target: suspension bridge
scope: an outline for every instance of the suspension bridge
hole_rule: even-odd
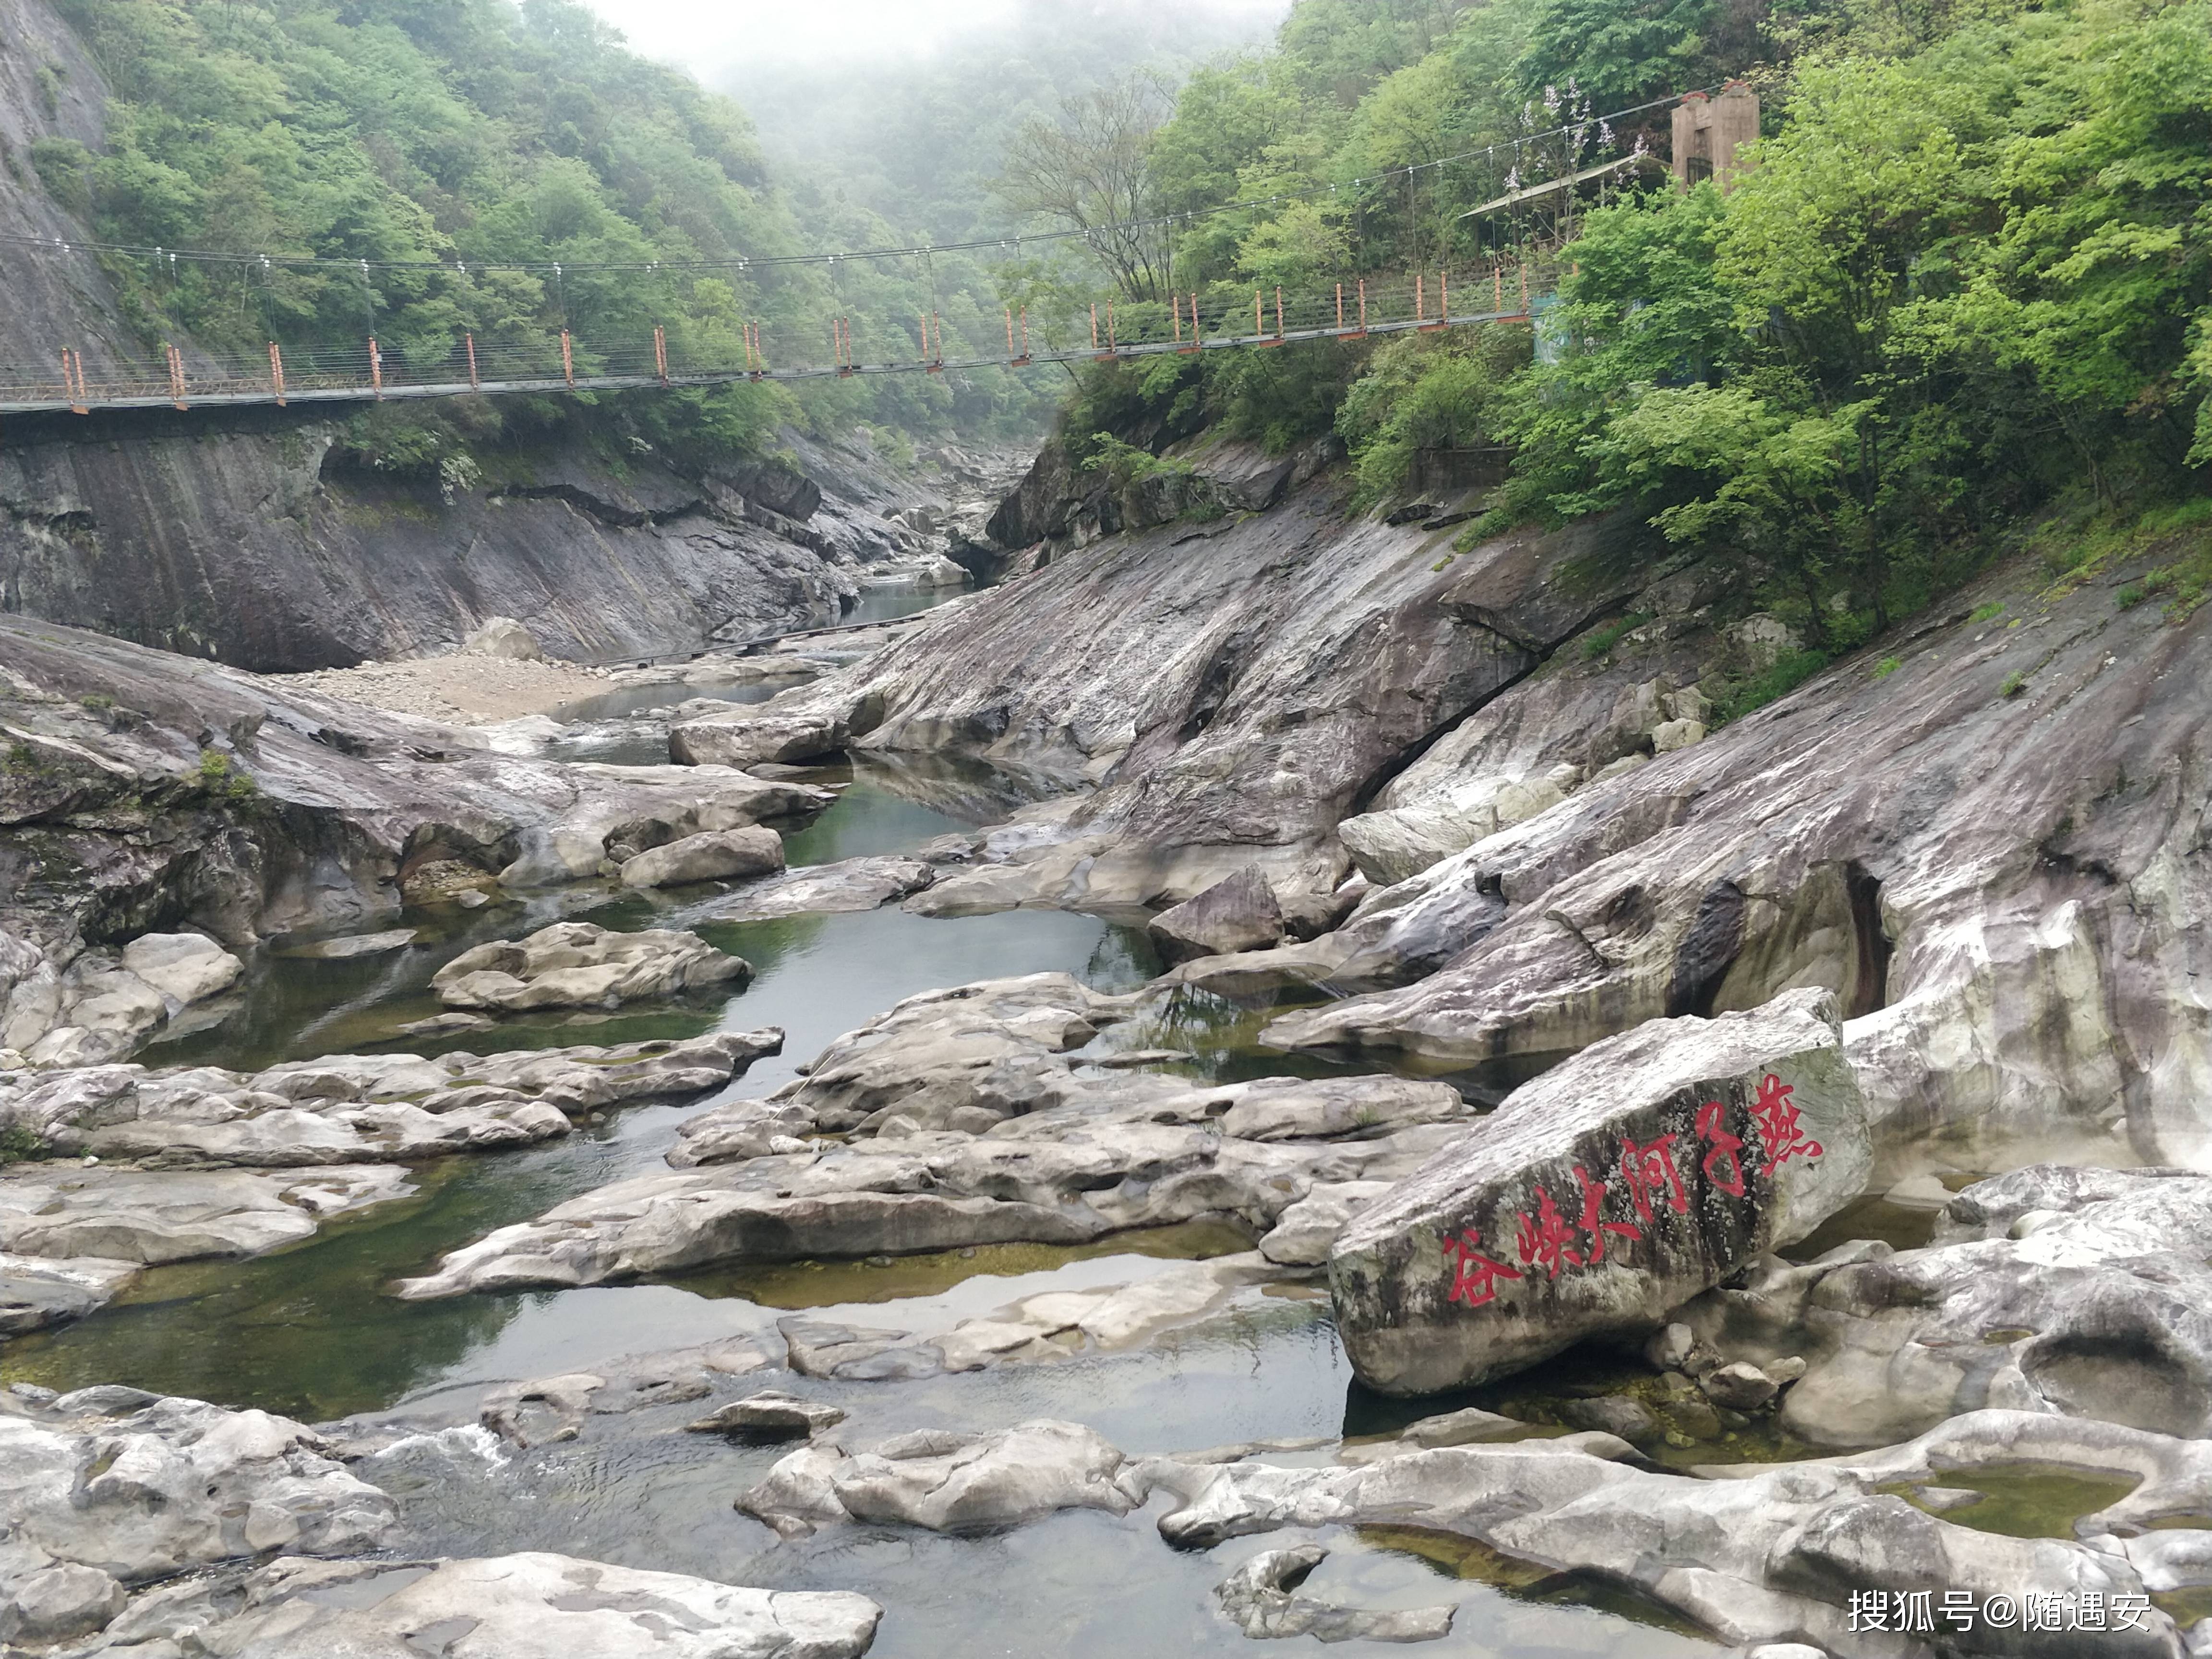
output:
[[[586,339],[566,331],[531,341],[491,342],[463,334],[444,356],[428,360],[389,350],[373,336],[344,345],[304,348],[270,343],[264,356],[219,357],[167,346],[155,363],[112,362],[89,374],[81,349],[61,347],[50,364],[0,363],[0,416],[171,408],[180,410],[677,388],[910,373],[939,374],[1282,346],[1530,320],[1553,297],[1557,272],[1547,264],[1525,261],[1469,270],[1356,277],[1319,292],[1254,288],[1250,304],[1190,293],[1134,306],[1103,301],[1068,341],[1063,319],[1050,343],[1032,341],[1027,312],[1006,309],[1004,351],[946,356],[941,317],[922,313],[895,331],[878,324],[878,340],[863,341],[848,315],[829,316],[815,332],[823,355],[802,357],[757,322],[743,323],[736,343],[718,351],[684,351],[660,326],[642,340]]]

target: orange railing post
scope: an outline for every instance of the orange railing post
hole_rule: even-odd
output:
[[[381,401],[383,395],[383,380],[380,352],[376,338],[373,335],[368,341],[368,350],[372,386],[378,401]]]
[[[1344,305],[1343,285],[1340,281],[1335,286],[1335,314],[1337,329],[1340,333],[1344,327]]]
[[[562,345],[564,374],[564,378],[568,386],[573,389],[575,384],[571,335],[565,328],[562,333]]]
[[[1109,300],[1107,303],[1108,349],[1110,353],[1118,350],[1113,302]]]
[[[932,316],[935,342],[936,353],[934,365],[931,372],[942,373],[945,364],[942,339],[941,313],[933,312]]]
[[[1524,260],[1520,269],[1520,279],[1522,306],[1522,313],[1525,316],[1530,314],[1530,308],[1528,270]]]
[[[1425,323],[1425,276],[1417,273],[1416,286],[1416,324]]]
[[[656,364],[659,379],[665,388],[670,383],[665,326],[656,325],[654,331],[654,344]]]
[[[1031,354],[1030,346],[1026,313],[1026,307],[1021,309],[1020,316],[1021,333],[1021,361],[1025,364],[1030,362]]]
[[[64,348],[62,354],[65,394],[70,399],[72,411],[80,415],[88,415],[89,410],[81,356],[75,349]]]
[[[465,335],[470,384],[472,392],[481,391],[481,382],[477,352],[472,331]]]
[[[1503,315],[1502,263],[1493,265],[1494,291],[1493,315]]]
[[[180,352],[172,344],[166,344],[165,349],[167,359],[173,406],[180,410],[187,409],[183,365]]]
[[[1367,299],[1364,276],[1358,279],[1358,285],[1359,331],[1364,337],[1368,331],[1367,312]]]
[[[1097,306],[1094,301],[1091,307],[1091,343],[1095,352],[1098,346],[1098,325]]]
[[[1278,284],[1275,289],[1276,338],[1279,341],[1285,334],[1283,295],[1281,287]]]
[[[280,407],[287,405],[288,401],[284,370],[279,345],[272,341],[269,345],[272,390],[276,402]]]
[[[1262,303],[1262,290],[1255,287],[1255,337],[1259,337],[1264,336],[1264,329]]]

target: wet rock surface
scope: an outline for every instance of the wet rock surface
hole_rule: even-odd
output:
[[[1389,1393],[1431,1393],[1515,1372],[1586,1337],[1648,1326],[1655,1314],[1730,1277],[1773,1246],[1803,1236],[1859,1194],[1872,1167],[1863,1104],[1845,1063],[1832,998],[1818,991],[1791,993],[1754,1012],[1655,1022],[1594,1046],[1513,1093],[1491,1118],[1402,1184],[1360,1211],[1334,1243],[1328,1267],[1339,1325],[1362,1381]]]
[[[337,1653],[372,1659],[415,1659],[425,1652],[540,1655],[546,1659],[856,1659],[868,1649],[882,1609],[861,1595],[739,1589],[689,1576],[632,1569],[543,1552],[481,1559],[319,1561],[285,1556],[252,1571],[201,1576],[143,1595],[86,1655],[191,1652],[217,1659],[323,1659]]]
[[[738,1102],[695,1120],[670,1156],[678,1170],[618,1182],[449,1255],[434,1274],[406,1281],[399,1293],[417,1297],[536,1285],[581,1285],[725,1262],[907,1253],[1021,1240],[1073,1244],[1116,1231],[1224,1213],[1263,1233],[1316,1186],[1400,1177],[1462,1134],[1473,1113],[1450,1085],[1389,1078],[1277,1079],[1206,1086],[1186,1079],[1122,1071],[1086,1075],[1069,1053],[1132,1007],[1132,999],[1102,996],[1064,975],[1042,975],[922,994],[834,1044],[806,1074],[763,1102]],[[808,1131],[848,1133],[848,1144],[806,1142]],[[711,1157],[734,1162],[681,1168]]]

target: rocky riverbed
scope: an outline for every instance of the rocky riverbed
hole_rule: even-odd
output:
[[[2212,1333],[2201,1328],[2212,1216],[2200,1134],[2212,1048],[2204,999],[2203,622],[2112,605],[2117,569],[2053,586],[2014,569],[1759,712],[1720,725],[1719,702],[1790,643],[1686,565],[1654,565],[1611,523],[1451,553],[1449,523],[1347,517],[1325,449],[1279,461],[1220,444],[1200,456],[1218,517],[1039,469],[995,516],[910,514],[914,594],[954,594],[927,538],[1008,580],[907,618],[606,688],[563,716],[465,727],[44,624],[0,619],[5,1060],[0,1076],[0,1643],[25,1654],[970,1654],[1021,1641],[1078,1655],[1233,1652],[1269,1638],[1472,1655],[2181,1656],[2212,1642]]]

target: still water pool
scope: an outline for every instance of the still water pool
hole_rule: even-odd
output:
[[[874,1651],[888,1659],[976,1659],[976,1656],[1249,1654],[1249,1641],[1215,1611],[1212,1588],[1253,1553],[1316,1536],[1333,1551],[1308,1589],[1367,1607],[1460,1605],[1454,1634],[1424,1651],[1449,1657],[1592,1656],[1658,1659],[1713,1652],[1714,1644],[1629,1596],[1537,1571],[1493,1571],[1431,1539],[1340,1529],[1241,1540],[1199,1554],[1170,1551],[1144,1515],[1069,1514],[984,1539],[850,1526],[786,1543],[730,1506],[780,1454],[679,1431],[692,1405],[595,1419],[580,1440],[521,1451],[465,1429],[481,1385],[606,1365],[625,1356],[733,1340],[780,1351],[774,1322],[795,1310],[854,1324],[927,1328],[1040,1291],[1123,1283],[1181,1260],[1249,1248],[1236,1228],[1200,1224],[1067,1249],[1013,1246],[870,1264],[792,1264],[725,1270],[683,1281],[406,1303],[385,1294],[393,1279],[425,1271],[441,1253],[611,1180],[659,1168],[679,1121],[712,1100],[625,1109],[549,1145],[421,1168],[413,1198],[332,1225],[303,1245],[259,1258],[153,1270],[121,1301],[82,1322],[8,1345],[0,1376],[60,1389],[116,1382],[322,1421],[350,1415],[409,1431],[358,1471],[401,1500],[405,1553],[479,1555],[536,1548],[771,1588],[858,1589],[889,1609]],[[262,960],[229,1017],[149,1050],[149,1064],[212,1063],[245,1069],[336,1052],[603,1043],[775,1024],[787,1047],[731,1085],[732,1097],[768,1093],[833,1039],[915,992],[986,977],[1064,969],[1104,990],[1134,989],[1159,970],[1142,931],[1051,910],[941,921],[888,910],[702,928],[757,969],[743,992],[614,1014],[526,1016],[484,1036],[410,1040],[398,1027],[438,1011],[428,978],[462,948],[570,916],[624,929],[667,924],[687,899],[599,890],[478,911],[410,914],[418,944],[382,957]],[[1455,1401],[1408,1407],[1370,1397],[1353,1381],[1322,1297],[1292,1286],[1284,1294],[1128,1352],[894,1383],[799,1381],[848,1411],[848,1444],[920,1426],[992,1429],[1038,1416],[1082,1420],[1132,1453],[1170,1452],[1255,1438],[1373,1433]],[[998,782],[908,768],[822,774],[847,786],[836,805],[787,840],[793,865],[908,850],[935,836],[1003,817],[1012,798]],[[1191,1075],[1228,1079],[1293,1068],[1253,1041],[1267,1012],[1187,993],[1105,1034],[1101,1048],[1176,1048]]]

